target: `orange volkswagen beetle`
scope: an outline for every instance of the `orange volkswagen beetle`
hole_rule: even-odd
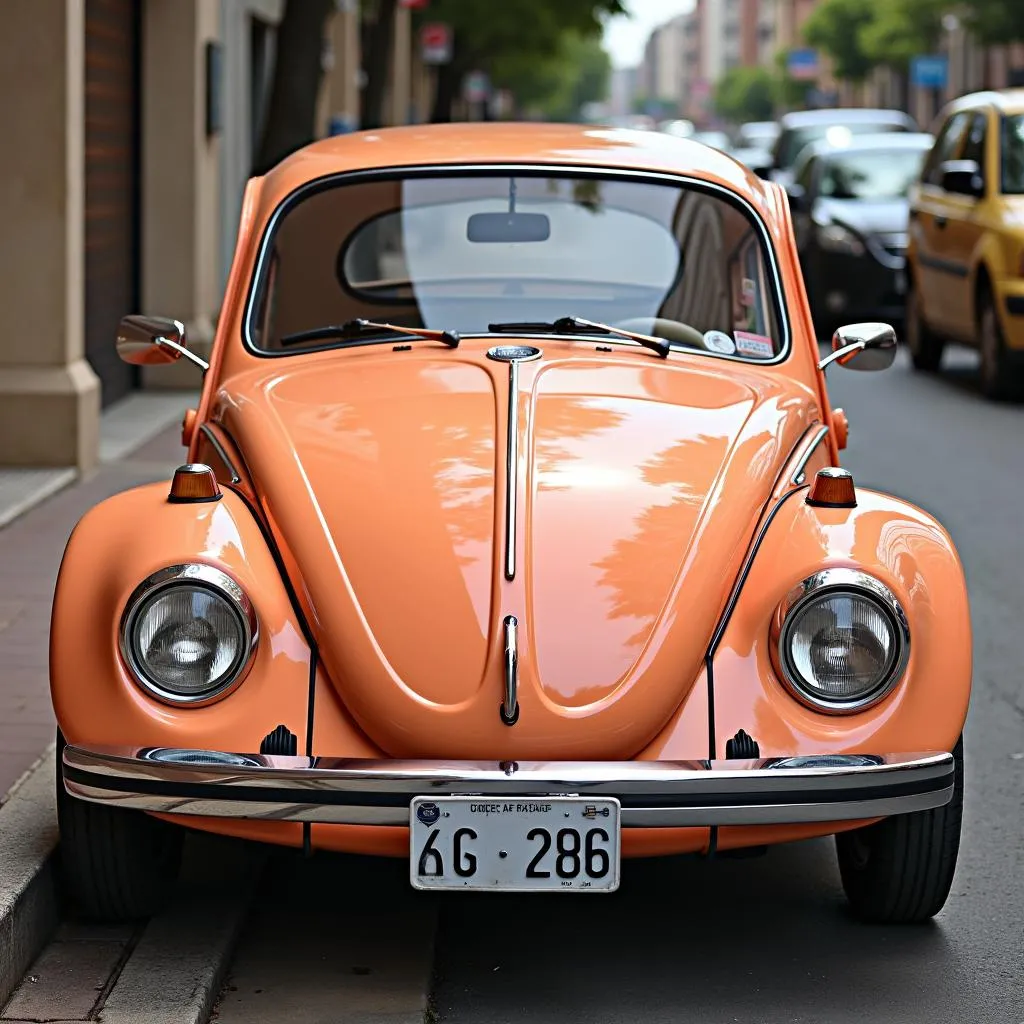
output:
[[[835,833],[843,884],[855,914],[873,921],[924,921],[944,905],[956,863],[963,795],[962,732],[970,695],[971,639],[964,576],[950,537],[932,517],[906,502],[859,486],[837,465],[847,420],[828,403],[825,364],[870,371],[891,364],[897,340],[886,324],[843,327],[820,362],[783,193],[722,154],[685,140],[649,133],[574,127],[479,124],[366,132],[312,144],[248,186],[234,261],[199,407],[184,423],[189,458],[168,483],[139,487],[100,503],[74,529],[60,572],[52,617],[51,688],[61,735],[59,806],[64,876],[83,914],[109,920],[151,913],[178,867],[182,825],[281,845],[406,857],[417,889],[606,892],[619,886],[621,858],[731,851]],[[192,358],[179,321],[131,316],[122,323],[117,346],[132,364]]]

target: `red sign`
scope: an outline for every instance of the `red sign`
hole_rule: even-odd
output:
[[[424,64],[433,65],[448,64],[452,58],[452,31],[450,26],[444,23],[431,23],[423,26],[420,36],[421,56]]]

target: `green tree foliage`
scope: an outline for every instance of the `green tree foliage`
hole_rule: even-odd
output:
[[[770,120],[774,111],[777,86],[777,79],[769,69],[758,66],[738,66],[727,71],[716,85],[714,95],[714,108],[720,116],[735,123]]]
[[[811,14],[804,26],[803,33],[806,43],[832,57],[835,75],[839,78],[854,82],[862,82],[874,67],[874,60],[865,50],[863,44],[864,33],[876,18],[879,0],[825,0]],[[882,0],[884,4],[893,0]]]
[[[610,59],[597,36],[581,36],[573,31],[562,34],[558,52],[546,61],[538,62],[526,55],[513,55],[502,61],[497,70],[497,80],[514,94],[521,114],[539,116],[550,121],[580,121],[586,104],[600,102],[606,98],[611,70]]]
[[[934,52],[943,33],[942,18],[954,4],[949,0],[875,0],[874,18],[862,28],[859,42],[864,52],[872,61],[905,70],[914,56]]]
[[[973,0],[967,5],[953,5],[959,9],[966,23],[983,43],[993,44],[1024,41],[1024,2],[1020,0]]]
[[[531,64],[539,77],[546,77],[557,92],[557,76],[551,66],[572,47],[571,37],[585,39],[599,36],[605,16],[626,13],[621,0],[503,0],[434,0],[419,19],[447,23],[452,27],[454,36],[453,62],[440,68],[433,120],[449,120],[451,107],[465,74],[473,69],[488,73],[495,87],[525,90]]]

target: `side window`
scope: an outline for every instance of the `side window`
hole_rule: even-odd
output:
[[[802,160],[796,171],[794,180],[803,190],[804,194],[809,196],[811,194],[814,181],[814,174],[817,161],[815,157],[807,157]]]
[[[942,128],[923,169],[922,182],[940,187],[940,167],[945,161],[957,158],[961,143],[972,115],[968,112],[960,112],[953,115]]]
[[[967,139],[960,157],[965,160],[974,160],[982,170],[983,176],[986,170],[985,150],[988,122],[988,115],[984,111],[975,114],[967,134]]]

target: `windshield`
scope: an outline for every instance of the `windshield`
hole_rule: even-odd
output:
[[[801,152],[809,143],[826,140],[835,145],[841,145],[853,136],[858,135],[908,131],[906,127],[898,123],[886,122],[881,123],[867,121],[846,124],[836,123],[824,123],[789,129],[782,134],[778,143],[777,165],[781,168],[791,168]]]
[[[278,222],[261,266],[248,324],[248,340],[257,351],[283,351],[282,339],[301,332],[358,319],[453,331],[465,335],[490,333],[490,323],[552,321],[568,315],[628,328],[719,354],[764,361],[780,354],[782,341],[774,281],[759,230],[738,205],[691,185],[526,172],[513,178],[507,173],[421,176],[333,184],[288,205]],[[287,344],[288,353],[330,346],[321,338]]]
[[[910,149],[874,150],[832,157],[823,170],[820,193],[829,198],[874,201],[902,198],[908,194],[910,187],[919,175],[927,151]]]
[[[1001,191],[1006,194],[1024,194],[1024,115],[1016,115],[1003,118],[1002,124]]]

